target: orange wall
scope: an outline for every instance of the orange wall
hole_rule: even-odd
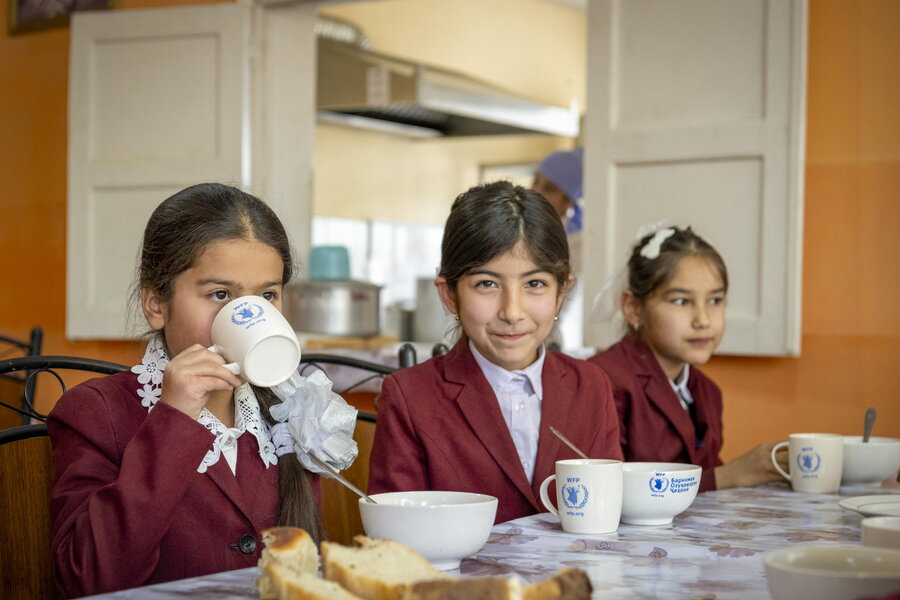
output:
[[[900,369],[893,364],[900,356],[900,113],[900,3],[893,0],[811,0],[809,25],[808,110],[803,299],[803,344],[800,358],[716,357],[706,369],[725,390],[726,459],[762,441],[778,439],[795,430],[858,433],[866,406],[877,406],[880,412],[875,434],[900,437]],[[0,333],[24,338],[36,323],[46,329],[44,353],[88,356],[132,364],[140,355],[137,343],[101,342],[67,342],[64,337],[65,294],[66,102],[68,30],[64,28],[11,37],[0,33],[0,195],[0,255],[3,261],[3,287],[0,296]],[[123,8],[188,3],[164,1],[123,1]],[[7,4],[3,2],[0,17],[5,23]]]
[[[900,303],[900,63],[900,2],[889,0],[811,0],[809,16],[806,176],[803,277],[802,350],[801,357],[764,359],[716,357],[707,369],[725,391],[725,458],[732,457],[765,439],[776,439],[797,431],[827,431],[860,435],[866,407],[877,406],[879,413],[874,435],[900,437]]]

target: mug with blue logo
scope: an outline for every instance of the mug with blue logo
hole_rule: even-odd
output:
[[[810,493],[833,493],[839,490],[842,473],[844,440],[842,435],[826,433],[798,433],[788,435],[788,441],[776,444],[771,451],[771,459],[777,471],[790,482],[794,491]],[[784,446],[788,446],[788,461],[790,473],[783,471],[776,459],[776,453]]]
[[[583,534],[599,534],[615,532],[618,528],[622,506],[623,482],[623,461],[604,459],[570,459],[556,461],[555,466],[556,474],[545,479],[540,486],[540,497],[545,507],[560,518],[562,529],[568,532]],[[551,502],[548,493],[548,486],[552,480],[556,481],[558,510]]]
[[[213,346],[208,349],[221,355],[228,363],[225,367],[255,385],[262,387],[273,387],[285,381],[298,369],[301,356],[300,346],[293,328],[279,310],[267,300],[259,296],[245,296],[232,300],[221,309],[213,321],[210,335]]]

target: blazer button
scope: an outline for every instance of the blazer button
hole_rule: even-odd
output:
[[[251,535],[248,534],[241,537],[238,544],[240,551],[246,554],[251,554],[255,551],[257,544],[255,538]]]

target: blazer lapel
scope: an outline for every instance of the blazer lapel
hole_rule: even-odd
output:
[[[554,473],[556,460],[560,453],[561,440],[551,432],[550,427],[554,427],[564,435],[566,431],[571,429],[566,427],[568,416],[574,414],[571,409],[575,394],[564,377],[565,373],[554,354],[547,349],[542,375],[543,397],[541,407],[541,422],[534,473]],[[532,491],[537,502],[542,481],[538,476],[532,479]],[[544,511],[542,505],[535,504],[538,510]]]
[[[211,480],[232,503],[235,507],[251,520],[251,514],[247,509],[246,500],[236,477],[231,471],[229,466],[224,456],[220,456],[219,460],[207,469],[206,474]],[[239,451],[239,456],[241,451],[246,449],[241,447]]]
[[[444,376],[449,381],[463,386],[456,400],[462,413],[479,440],[517,489],[537,508],[537,499],[527,479],[516,449],[499,407],[495,394],[468,349],[468,341],[462,338],[444,359]]]
[[[643,342],[626,346],[626,350],[631,356],[633,364],[639,365],[638,376],[643,380],[644,392],[647,397],[660,411],[678,432],[693,461],[696,443],[694,427],[689,414],[682,405],[652,352]]]

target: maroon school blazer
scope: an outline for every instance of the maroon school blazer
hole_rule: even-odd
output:
[[[203,474],[196,471],[215,438],[204,426],[172,407],[159,403],[148,413],[136,392],[140,387],[134,373],[128,372],[91,380],[74,388],[62,397],[47,420],[57,477],[52,494],[53,542],[57,587],[64,596],[81,596],[257,565],[262,545],[259,531],[276,524],[278,501],[278,465],[266,467],[260,458],[256,438],[248,433],[240,436],[236,477],[222,457]],[[318,491],[318,478],[311,475],[311,482]]]
[[[471,354],[464,337],[446,355],[394,373],[384,379],[370,465],[369,493],[412,490],[440,490],[476,492],[495,496],[499,499],[496,523],[546,511],[539,499],[539,488],[544,479],[554,473],[556,460],[579,457],[550,432],[549,427],[554,426],[590,457],[621,459],[618,426],[609,378],[598,367],[549,350],[542,371],[543,393],[539,439],[533,481],[529,483],[493,391]]]
[[[695,403],[698,423],[696,429],[689,414],[683,407],[651,350],[642,339],[628,335],[605,351],[588,359],[600,366],[612,379],[614,397],[619,416],[623,452],[626,460],[635,462],[652,461],[689,463],[703,467],[699,491],[715,489],[714,468],[722,464],[719,455],[723,440],[721,392],[714,382],[691,365],[688,386]]]

